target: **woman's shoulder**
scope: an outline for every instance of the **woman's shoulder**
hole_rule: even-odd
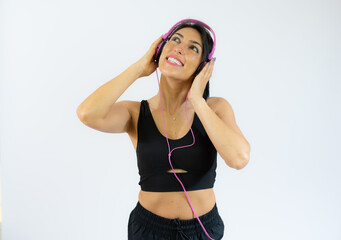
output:
[[[142,101],[130,100],[126,100],[123,102],[126,102],[126,106],[127,106],[129,111],[132,113],[140,112],[139,111],[141,102],[143,101],[141,100]]]
[[[213,104],[217,102],[218,100],[219,102],[220,97],[208,97],[207,100],[208,105],[209,104]]]
[[[230,103],[225,98],[221,97],[213,97],[209,99],[208,100],[207,102],[210,107],[223,121],[227,123],[229,122],[235,124],[235,117],[233,109]]]
[[[214,102],[227,101],[225,98],[216,96],[211,96],[213,97],[208,97],[207,100],[208,101]]]
[[[154,97],[147,99],[143,99],[139,101],[129,100],[125,100],[126,105],[129,109],[130,113],[139,113],[141,106],[142,101],[144,101],[146,105],[147,102],[150,109],[152,109],[154,108],[155,97]]]
[[[208,97],[207,99],[207,103],[211,109],[215,111],[216,113],[224,109],[226,109],[227,106],[231,106],[230,104],[225,98],[221,97]]]
[[[221,97],[208,97],[206,102],[210,107],[210,108],[216,112],[218,110],[227,106],[231,106],[230,104],[225,98]],[[147,100],[148,99],[138,101],[130,100],[125,100],[126,105],[129,109],[130,112],[139,112],[141,104],[142,101],[146,101],[150,104],[154,103],[152,98]]]
[[[133,117],[137,114],[139,113],[140,107],[140,103],[141,103],[140,101],[128,100],[122,100],[120,101],[119,101],[115,104],[120,104],[122,107],[126,108],[132,117]]]

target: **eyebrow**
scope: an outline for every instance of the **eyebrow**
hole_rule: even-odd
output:
[[[192,43],[197,44],[202,48],[201,44],[196,41],[192,40],[190,40]],[[178,33],[174,33],[180,36],[182,38],[184,38],[182,34]]]

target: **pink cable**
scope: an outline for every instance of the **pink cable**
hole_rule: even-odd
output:
[[[188,96],[190,89],[188,92],[186,97],[185,110],[186,118],[192,134],[193,138],[193,143],[189,145],[182,146],[174,148],[170,151],[170,146],[167,135],[165,125],[165,121],[163,109],[163,105],[161,95],[159,79],[157,70],[156,68],[156,73],[158,81],[160,97],[162,108],[163,120],[164,124],[164,128],[169,151],[168,158],[174,174],[177,179],[180,183],[184,191],[190,205],[196,217],[204,231],[207,236],[212,240],[215,240],[209,236],[207,232],[199,218],[194,209],[191,203],[188,195],[183,184],[179,178],[177,176],[171,162],[171,153],[176,149],[178,149],[192,146],[193,144],[194,146],[195,140],[194,134],[193,132],[187,116],[187,102]]]

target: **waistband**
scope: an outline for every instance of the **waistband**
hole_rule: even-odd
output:
[[[181,220],[178,218],[173,219],[165,218],[161,216],[155,214],[146,209],[141,205],[139,201],[138,201],[136,206],[134,210],[138,216],[140,220],[140,224],[151,227],[155,230],[161,232],[171,232],[175,230],[179,230],[180,229],[190,234],[197,231],[202,228],[199,222],[196,217],[192,219],[185,220]],[[218,210],[216,202],[214,206],[208,213],[203,215],[199,216],[200,222],[201,221],[205,228],[205,229],[218,221],[218,217],[219,215]]]

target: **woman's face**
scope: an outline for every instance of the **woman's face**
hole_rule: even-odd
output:
[[[186,80],[190,78],[194,73],[197,68],[202,61],[203,53],[203,48],[202,39],[200,33],[195,29],[190,27],[186,27],[181,29],[174,33],[170,39],[165,45],[160,56],[159,63],[159,68],[163,75],[173,78]]]

